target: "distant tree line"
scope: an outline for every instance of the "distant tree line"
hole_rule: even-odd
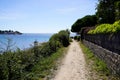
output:
[[[18,31],[8,30],[7,30],[0,30],[0,34],[23,34]]]
[[[97,12],[96,11],[95,15],[87,15],[82,18],[79,19],[72,25],[71,30],[72,32],[79,33],[81,30],[82,29],[85,27],[93,27],[93,26],[105,23],[111,24],[118,20],[120,20],[120,0],[98,0],[98,3],[96,8]]]

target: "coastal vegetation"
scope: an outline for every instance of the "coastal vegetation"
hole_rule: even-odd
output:
[[[44,43],[40,45],[35,46],[27,50],[22,50],[18,49],[15,51],[14,52],[9,49],[9,51],[5,51],[1,54],[0,55],[0,79],[3,80],[36,80],[40,79],[40,80],[44,78],[49,74],[50,74],[50,70],[53,68],[55,68],[56,60],[64,53],[65,49],[69,44],[69,34],[70,34],[68,30],[64,30],[60,31],[60,32],[53,35],[48,42]]]
[[[115,24],[102,24],[95,27],[97,28],[94,29],[89,31],[88,34],[105,34],[112,33],[116,33],[120,31],[120,20],[115,22],[113,23]]]

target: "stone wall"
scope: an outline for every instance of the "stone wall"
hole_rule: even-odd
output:
[[[117,74],[120,75],[120,55],[116,53],[102,47],[101,46],[94,43],[86,40],[84,38],[83,42],[86,46],[90,48],[96,56],[103,60],[107,65],[107,66],[113,74]],[[109,45],[110,47],[110,44]]]
[[[119,33],[109,34],[84,34],[84,39],[98,45],[104,48],[109,50],[118,54],[120,54],[120,31]]]

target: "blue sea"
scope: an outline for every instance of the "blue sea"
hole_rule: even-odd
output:
[[[31,48],[29,47],[33,46],[34,41],[36,41],[40,42],[40,43],[49,41],[49,38],[54,34],[49,34],[41,33],[37,34],[33,33],[24,33],[21,35],[3,35],[5,34],[1,35],[0,36],[0,49],[4,48],[9,44],[8,40],[9,38],[11,48],[15,49],[18,48],[22,49]]]

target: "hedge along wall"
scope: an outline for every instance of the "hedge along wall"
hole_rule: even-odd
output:
[[[120,33],[116,33],[118,34],[86,34],[83,36],[84,40],[83,38],[83,43],[87,46],[93,51],[95,55],[102,59],[107,65],[109,69],[110,69],[113,74],[117,74],[120,75]]]

